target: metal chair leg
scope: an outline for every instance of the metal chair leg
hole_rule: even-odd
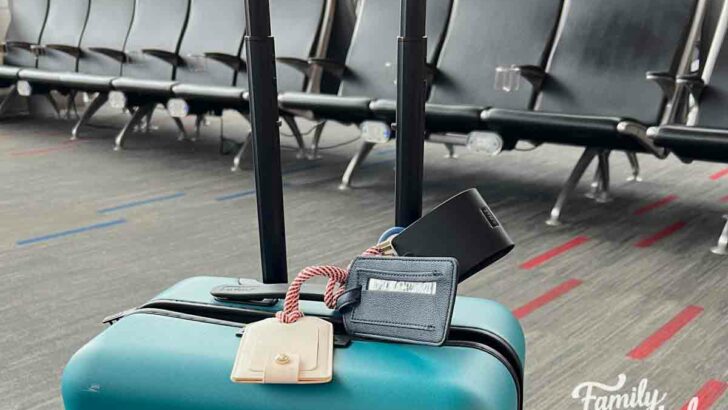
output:
[[[154,109],[152,109],[146,116],[144,122],[144,132],[148,134],[151,130],[152,125],[152,121],[154,113]]]
[[[339,187],[340,190],[346,190],[351,188],[351,181],[354,173],[361,165],[370,153],[376,144],[369,142],[363,142],[357,154],[353,157],[348,165],[346,170],[342,178],[342,181]]]
[[[599,175],[600,176],[599,183],[599,189],[595,198],[595,201],[599,203],[606,203],[611,202],[610,187],[611,183],[610,178],[610,164],[609,157],[611,153],[610,151],[602,151],[599,155],[599,161],[598,166],[600,170]]]
[[[61,110],[53,96],[50,92],[46,94],[45,93],[45,98],[50,104],[55,112],[58,119],[62,119],[62,115]]]
[[[252,142],[252,132],[248,132],[244,141],[241,147],[236,155],[233,160],[233,166],[231,169],[232,172],[236,172],[240,170],[240,165],[243,158],[251,146]]]
[[[717,246],[711,249],[711,252],[718,255],[728,255],[728,215],[724,215],[723,218],[727,221],[720,237]]]
[[[148,114],[155,109],[156,104],[152,103],[138,108],[133,114],[131,118],[124,127],[118,135],[115,141],[114,151],[120,151],[123,147],[124,143],[129,134],[131,134],[136,126],[139,125],[144,118],[148,117]]]
[[[200,139],[201,133],[201,129],[204,124],[206,124],[206,116],[203,114],[201,114],[196,116],[195,125],[195,132],[193,135],[189,140],[193,142],[194,142]]]
[[[456,153],[455,145],[453,144],[445,143],[444,145],[447,151],[447,153],[444,158],[451,159],[456,159],[459,157]]]
[[[179,141],[183,141],[187,139],[187,134],[183,123],[181,119],[176,117],[173,117],[173,121],[174,121],[180,133],[178,139]]]
[[[95,114],[108,100],[108,93],[99,93],[91,102],[80,118],[77,122],[72,131],[72,135],[71,140],[77,140],[79,132],[81,127],[87,123]]]
[[[312,143],[310,150],[309,159],[313,160],[320,159],[319,151],[320,141],[327,122],[323,121],[316,127],[313,138]]]
[[[609,157],[612,151],[606,150],[601,150],[598,154],[598,164],[591,187],[591,191],[584,196],[594,200],[599,203],[606,203],[611,202],[610,187],[610,168]]]
[[[18,90],[16,85],[12,85],[9,89],[9,91],[5,99],[0,104],[0,116],[4,116],[8,110],[12,105],[12,104],[19,96]]]
[[[70,91],[66,99],[67,103],[66,104],[66,120],[71,120],[72,118],[72,113],[75,111],[77,114],[77,110],[75,101],[77,93],[76,91]]]
[[[636,152],[626,152],[632,171],[632,175],[626,181],[633,182],[642,182],[641,172],[640,167],[639,161]]]
[[[570,176],[564,185],[551,212],[550,218],[546,223],[551,226],[556,226],[561,225],[560,217],[564,206],[568,199],[575,189],[583,175],[595,157],[599,154],[599,150],[591,148],[587,148],[579,159]]]
[[[300,129],[297,124],[294,117],[287,115],[283,115],[282,118],[285,121],[292,133],[295,138],[299,148],[296,158],[301,159],[306,158],[306,147]]]
[[[602,167],[597,166],[595,170],[594,175],[592,181],[590,185],[590,190],[584,196],[590,199],[596,199],[599,192],[602,179],[601,172]]]

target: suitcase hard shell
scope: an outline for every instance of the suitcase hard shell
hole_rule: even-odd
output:
[[[230,381],[230,374],[240,340],[238,336],[242,322],[268,317],[281,308],[280,302],[270,307],[217,301],[208,292],[219,285],[236,285],[238,280],[229,278],[199,277],[186,280],[162,293],[145,305],[113,319],[115,323],[75,354],[64,371],[62,389],[66,410],[117,409],[157,410],[310,409],[384,410],[389,409],[456,409],[517,410],[522,408],[523,370],[521,363],[525,363],[525,340],[519,323],[506,308],[492,301],[462,297],[457,298],[450,336],[444,348],[354,340],[346,347],[336,347],[334,355],[334,379],[332,383],[317,385],[274,385],[236,384]],[[302,301],[302,308],[307,314],[329,318],[335,325],[340,324],[340,317],[319,302]]]

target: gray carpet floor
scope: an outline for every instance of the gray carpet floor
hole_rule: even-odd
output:
[[[628,184],[629,166],[624,154],[613,153],[613,202],[600,205],[584,197],[589,181],[584,181],[564,212],[565,225],[554,228],[544,224],[553,201],[581,150],[547,145],[532,152],[509,152],[493,158],[459,149],[459,159],[445,159],[442,145],[426,146],[425,207],[429,209],[465,188],[478,187],[518,245],[510,256],[461,285],[460,294],[494,299],[521,313],[528,344],[525,409],[543,410],[585,408],[571,393],[578,384],[589,381],[615,384],[620,373],[627,375],[626,392],[646,377],[649,388],[665,393],[665,409],[679,409],[704,386],[705,397],[714,396],[711,409],[728,409],[728,393],[720,395],[728,378],[728,258],[710,254],[724,223],[721,217],[728,206],[728,177],[710,179],[726,166],[706,163],[683,164],[673,157],[661,161],[641,155],[644,182]],[[73,353],[105,328],[99,322],[104,316],[139,304],[183,278],[200,275],[259,277],[259,257],[253,177],[248,159],[240,173],[230,173],[231,158],[218,153],[218,120],[213,118],[198,142],[178,142],[170,119],[160,112],[150,134],[133,134],[123,152],[111,151],[114,132],[124,123],[125,116],[105,110],[77,143],[67,143],[71,122],[23,117],[2,120],[0,132],[0,409],[62,409],[59,382],[64,365]],[[316,161],[296,160],[294,149],[284,149],[286,215],[290,274],[312,263],[344,264],[371,244],[393,221],[393,182],[394,144],[378,147],[355,179],[353,190],[339,191],[337,181],[359,142],[333,147],[357,137],[354,129],[330,124],[324,136],[322,158]],[[646,358],[630,359],[630,352],[691,305],[700,307],[687,323]],[[224,122],[227,137],[241,139],[246,125],[232,116]],[[577,238],[582,238],[572,249],[533,262],[534,258]],[[671,227],[647,248],[635,245]],[[678,196],[660,207],[649,205],[671,195]],[[294,139],[283,137],[285,147],[294,147]]]

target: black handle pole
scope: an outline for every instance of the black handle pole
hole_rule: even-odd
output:
[[[279,126],[274,41],[271,35],[270,13],[268,0],[246,0],[247,34],[245,40],[247,52],[247,66],[250,95],[250,116],[252,129],[257,203],[263,282],[268,283],[288,283],[285,232]]]
[[[425,121],[425,103],[426,93],[425,68],[427,48],[426,27],[426,0],[401,0],[401,34],[399,38],[398,65],[397,130],[396,226],[407,227],[420,218],[422,213]]]

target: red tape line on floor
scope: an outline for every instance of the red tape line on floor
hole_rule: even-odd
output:
[[[680,410],[708,410],[712,405],[716,403],[721,396],[725,393],[728,388],[728,383],[717,380],[710,380],[704,384],[691,400],[686,403]],[[697,397],[697,407],[691,407],[691,401],[695,400]]]
[[[671,225],[664,229],[656,233],[641,240],[634,245],[639,248],[644,248],[649,247],[662,240],[672,235],[687,226],[687,224],[684,220]]]
[[[513,313],[518,319],[522,319],[538,309],[569,292],[583,283],[582,281],[575,279],[571,279],[555,287],[544,294],[522,306],[514,310]]]
[[[640,216],[648,213],[654,210],[669,204],[669,203],[673,202],[679,198],[677,195],[670,195],[636,210],[634,213],[635,216]]]
[[[26,157],[43,155],[55,152],[68,150],[74,148],[78,142],[76,141],[66,141],[58,145],[50,147],[33,149],[21,151],[15,151],[10,153],[11,156],[16,157]]]
[[[713,180],[717,180],[723,177],[728,175],[728,168],[726,168],[710,176],[710,179]]]
[[[566,243],[547,251],[536,257],[527,261],[521,265],[521,268],[528,270],[533,269],[566,252],[584,244],[589,241],[589,238],[585,236],[579,236]]]
[[[681,312],[662,327],[646,339],[638,346],[629,353],[628,357],[637,360],[643,360],[650,356],[664,344],[684,328],[688,324],[702,313],[704,309],[699,306],[689,306]]]

